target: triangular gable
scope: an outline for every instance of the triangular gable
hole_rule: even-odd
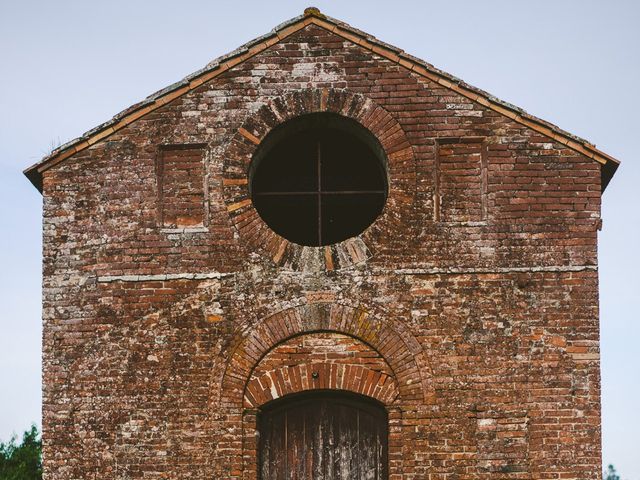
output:
[[[119,113],[110,120],[57,148],[39,162],[25,170],[25,174],[38,190],[42,191],[42,175],[44,171],[79,152],[106,138],[140,118],[191,91],[311,24],[321,27],[378,55],[402,66],[480,104],[536,131],[600,163],[602,174],[602,191],[606,187],[619,165],[619,161],[603,152],[587,141],[569,133],[550,123],[529,114],[520,108],[499,99],[405,52],[343,22],[324,15],[317,8],[307,8],[303,14],[279,25],[270,32],[247,43],[229,54],[220,57],[209,63],[206,67],[163,89]]]

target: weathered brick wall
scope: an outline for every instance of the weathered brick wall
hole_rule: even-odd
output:
[[[165,227],[190,227],[203,225],[205,217],[204,204],[205,195],[204,182],[204,164],[203,160],[204,146],[189,146],[185,148],[181,146],[165,146],[158,155],[157,170],[159,224]]]
[[[355,338],[335,333],[311,333],[306,335],[295,337],[276,346],[255,366],[244,390],[244,402],[246,407],[255,407],[290,394],[313,390],[332,389],[349,391],[375,398],[384,403],[392,403],[397,398],[398,390],[393,371],[378,352]]]
[[[146,478],[255,478],[255,416],[259,398],[246,403],[244,387],[272,361],[291,362],[283,350],[324,338],[312,351],[335,351],[342,343],[365,346],[376,371],[387,374],[398,395],[380,396],[390,415],[390,478],[464,478],[597,479],[600,474],[600,430],[596,235],[600,205],[599,164],[513,121],[312,24],[260,54],[47,171],[44,177],[44,463],[47,479]],[[390,199],[381,218],[358,238],[328,249],[298,248],[273,236],[260,223],[243,190],[247,159],[278,117],[318,110],[336,111],[356,119],[380,137],[389,161]],[[177,207],[169,222],[163,216],[157,165],[164,145],[203,146],[203,222],[192,220],[198,201]],[[337,361],[313,356],[314,366]]]

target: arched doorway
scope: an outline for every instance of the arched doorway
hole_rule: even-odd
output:
[[[315,392],[289,396],[266,405],[261,409],[258,420],[259,436],[259,480],[387,480],[387,466],[388,422],[387,413],[382,405],[366,397],[346,392],[326,391]]]

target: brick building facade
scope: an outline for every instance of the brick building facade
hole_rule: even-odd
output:
[[[195,478],[206,479],[334,478],[332,474],[290,473],[295,457],[269,471],[262,414],[272,403],[337,391],[382,407],[386,424],[376,435],[386,440],[375,475],[351,470],[346,478],[435,479],[595,479],[600,477],[600,393],[597,250],[601,195],[618,162],[589,144],[348,25],[310,10],[148,99],[57,150],[25,173],[44,195],[43,427],[45,479]],[[356,235],[335,243],[303,246],[273,232],[253,205],[251,167],[268,135],[297,118],[326,114],[362,126],[375,140],[387,181],[383,213]]]

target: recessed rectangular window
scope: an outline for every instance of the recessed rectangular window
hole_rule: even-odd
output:
[[[204,145],[175,145],[163,146],[159,153],[157,168],[159,201],[159,222],[161,226],[169,228],[182,228],[203,226],[205,218],[205,186]]]
[[[434,200],[436,221],[451,222],[478,222],[486,220],[486,191],[487,187],[486,146],[482,138],[453,138],[449,139],[438,139],[436,153],[435,184],[435,196]]]

